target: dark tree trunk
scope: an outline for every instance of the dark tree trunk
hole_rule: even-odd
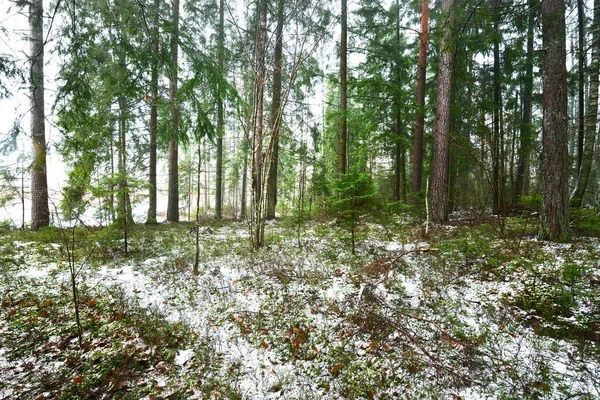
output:
[[[223,101],[220,97],[217,103],[217,125],[216,162],[215,205],[215,219],[222,219],[223,189],[223,147],[224,125],[224,118]],[[218,45],[218,62],[220,71],[224,71],[224,0],[220,0],[219,11]]]
[[[394,196],[394,201],[401,201],[406,202],[406,177],[405,154],[405,147],[403,135],[402,112],[401,85],[402,85],[401,76],[401,68],[400,61],[398,61],[396,67],[396,84],[395,101],[396,115],[395,132],[396,136],[395,151],[395,173]],[[396,42],[397,46],[400,46],[400,11],[399,2],[397,1],[396,3],[398,7],[398,14],[396,17]]]
[[[171,128],[169,144],[168,175],[168,194],[167,221],[174,222],[179,222],[179,193],[178,170],[178,145],[179,123],[179,106],[177,97],[178,75],[178,46],[179,0],[172,0],[172,30],[171,57],[172,63],[171,67],[170,88],[171,116]]]
[[[543,86],[543,160],[543,203],[542,228],[543,236],[547,239],[557,241],[565,241],[569,239],[569,209],[568,186],[569,171],[568,154],[568,113],[567,102],[568,94],[566,64],[566,43],[565,10],[564,0],[542,0],[543,46],[544,50],[542,64],[544,81]]]
[[[267,183],[267,200],[266,219],[274,219],[275,215],[277,200],[277,175],[279,152],[279,136],[282,116],[281,103],[282,60],[283,39],[282,41],[284,18],[284,8],[285,4],[284,0],[279,0],[278,5],[278,10],[276,34],[276,43],[275,47],[273,80],[272,105],[269,127],[272,137],[272,151],[270,155],[269,167]]]
[[[533,59],[534,37],[534,23],[535,19],[534,8],[536,3],[532,0],[530,0],[529,6],[527,39],[527,50],[525,64],[526,68],[523,95],[523,113],[520,130],[518,157],[517,167],[513,197],[513,204],[518,201],[519,196],[528,194],[528,185],[530,173],[530,161],[533,142],[532,115],[533,81]]]
[[[152,63],[151,72],[150,125],[149,129],[150,143],[149,168],[149,206],[146,224],[155,224],[157,221],[156,217],[157,211],[157,139],[156,134],[157,128],[158,106],[158,64],[159,42],[159,16],[160,0],[154,0],[152,42]]]
[[[588,185],[593,159],[596,136],[596,130],[598,110],[598,98],[600,67],[600,0],[594,0],[594,13],[592,29],[592,58],[590,68],[590,80],[588,101],[585,119],[585,142],[583,152],[583,157],[576,185],[571,197],[572,205],[580,208]]]
[[[32,175],[32,204],[31,213],[32,223],[31,228],[35,230],[49,225],[50,217],[48,198],[46,163],[45,123],[44,106],[44,51],[43,28],[43,0],[32,0],[29,11],[30,43],[30,85],[31,131],[33,148]]]
[[[440,46],[440,56],[438,72],[437,108],[434,137],[434,149],[429,198],[429,218],[434,224],[448,221],[448,195],[450,128],[450,107],[453,60],[452,42],[453,0],[442,0],[442,12],[448,16],[447,24],[444,25],[444,31]]]
[[[339,178],[341,179],[347,170],[347,84],[347,0],[341,0],[341,28],[340,51],[340,105],[339,103],[340,117],[338,147],[339,158],[338,159],[338,166]]]
[[[424,150],[423,145],[425,109],[425,93],[426,77],[427,55],[428,27],[428,0],[423,0],[421,12],[421,27],[419,49],[419,56],[417,78],[417,109],[415,129],[412,166],[412,197],[413,203],[417,202],[417,195],[422,189],[423,157]]]

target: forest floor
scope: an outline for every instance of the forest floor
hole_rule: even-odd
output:
[[[422,225],[406,215],[375,222],[362,221],[358,226],[356,254],[352,254],[348,232],[331,220],[298,223],[289,219],[267,224],[267,245],[263,250],[251,252],[247,225],[240,222],[202,221],[200,231],[200,264],[197,276],[191,271],[195,253],[195,225],[182,223],[132,227],[129,232],[128,254],[124,254],[122,232],[110,229],[47,229],[37,233],[8,231],[0,232],[0,399],[88,398],[339,399],[373,398],[378,399],[598,399],[600,393],[600,222],[592,210],[581,210],[574,218],[575,237],[569,244],[555,244],[535,239],[536,218],[510,218],[505,221],[456,218],[450,226],[434,227],[425,235]],[[78,338],[74,312],[69,253],[73,254],[82,336]]]

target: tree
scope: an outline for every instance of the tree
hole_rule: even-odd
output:
[[[217,130],[216,163],[215,206],[215,219],[222,219],[223,189],[223,147],[224,121],[223,100],[220,96],[217,100]],[[223,72],[224,66],[224,0],[220,0],[219,7],[218,45],[218,63],[219,67]]]
[[[158,115],[158,102],[159,48],[159,18],[160,0],[154,0],[152,13],[153,19],[151,67],[151,76],[150,123],[149,129],[150,143],[149,166],[149,206],[147,218],[147,223],[152,224],[157,222],[156,218],[157,208],[157,182],[156,178],[157,170],[157,137]]]
[[[252,240],[253,248],[257,249],[264,245],[263,190],[263,168],[264,164],[263,153],[263,121],[264,91],[266,75],[266,68],[265,61],[267,42],[267,13],[268,5],[266,0],[259,0],[257,6],[256,13],[257,25],[255,51],[255,62],[254,66],[255,72],[254,92],[253,121],[252,127],[253,131],[252,140],[252,202],[251,206],[252,220]]]
[[[417,109],[414,138],[412,165],[412,201],[416,202],[416,196],[422,189],[422,174],[423,170],[424,134],[425,104],[425,92],[427,57],[428,25],[428,18],[429,14],[428,5],[428,0],[422,0],[421,11],[421,28],[419,36],[419,51],[417,81],[417,93],[416,95]]]
[[[179,222],[179,193],[178,170],[178,155],[179,115],[180,113],[177,95],[178,79],[178,57],[179,35],[179,0],[172,0],[172,26],[171,49],[170,92],[169,96],[171,107],[171,124],[169,145],[168,174],[168,195],[167,220],[171,222]]]
[[[533,91],[533,64],[535,15],[534,12],[535,2],[530,0],[528,8],[527,31],[527,39],[525,65],[524,89],[523,94],[523,113],[521,122],[517,166],[513,196],[513,202],[516,202],[521,195],[528,194],[529,179],[530,171],[530,161],[533,144],[532,113]]]
[[[340,51],[340,100],[339,107],[340,113],[338,155],[338,168],[339,178],[341,179],[346,172],[347,168],[347,137],[348,133],[347,124],[347,42],[347,0],[341,0],[341,28]]]
[[[32,0],[30,4],[29,17],[29,23],[31,35],[30,44],[30,91],[31,113],[31,133],[33,146],[32,179],[32,222],[31,229],[36,230],[50,224],[50,214],[48,202],[48,193],[46,163],[45,118],[44,109],[44,51],[43,28],[43,0]]]
[[[581,166],[579,169],[576,185],[571,196],[572,205],[576,207],[581,207],[587,188],[593,161],[594,150],[596,138],[596,132],[598,108],[598,96],[600,72],[600,0],[595,0],[594,5],[594,12],[592,28],[592,56],[590,68],[590,79],[588,101],[585,116],[585,138]]]
[[[542,7],[543,46],[544,50],[542,64],[544,78],[543,89],[543,98],[544,122],[542,135],[543,149],[543,210],[541,232],[546,239],[557,241],[565,241],[569,239],[569,212],[568,183],[569,175],[568,152],[568,118],[567,95],[566,48],[565,6],[564,0],[542,0]]]
[[[273,138],[273,150],[271,153],[271,159],[269,163],[269,168],[267,182],[267,200],[266,219],[274,219],[275,215],[277,200],[277,174],[279,154],[279,133],[282,113],[281,104],[282,68],[283,36],[284,16],[285,0],[278,0],[278,6],[274,58],[273,83],[272,93],[271,114],[269,124],[269,130]]]
[[[442,0],[442,11],[446,18],[443,28],[443,35],[440,45],[440,53],[438,71],[438,92],[434,139],[434,150],[429,198],[429,217],[432,222],[437,223],[447,222],[448,216],[448,181],[450,133],[450,108],[453,58],[452,43],[453,7],[453,0]]]

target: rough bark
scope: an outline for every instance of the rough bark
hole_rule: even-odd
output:
[[[442,11],[447,17],[446,22],[443,27],[444,31],[440,46],[440,55],[438,71],[437,107],[434,136],[434,149],[429,198],[429,217],[431,222],[436,223],[446,222],[448,218],[448,195],[450,128],[450,106],[453,62],[452,41],[452,16],[453,0],[442,0]]]
[[[425,107],[425,93],[426,77],[427,55],[428,27],[428,0],[423,0],[421,11],[421,25],[417,79],[417,109],[413,148],[412,171],[412,199],[413,203],[417,202],[417,195],[422,189],[423,155]]]
[[[157,139],[156,135],[157,129],[158,105],[158,63],[159,41],[159,14],[160,0],[154,0],[152,42],[151,88],[150,109],[150,125],[149,129],[150,143],[149,166],[149,206],[146,224],[153,224],[157,222],[156,216],[157,212]]]
[[[179,120],[179,107],[177,98],[178,76],[178,48],[179,0],[172,0],[172,30],[173,28],[171,47],[171,59],[172,63],[171,67],[170,86],[171,118],[171,128],[169,144],[168,171],[168,192],[167,221],[174,222],[179,222],[179,197],[178,164],[178,142]]]
[[[36,230],[50,224],[50,214],[48,202],[48,195],[46,161],[45,125],[44,106],[44,51],[43,28],[43,0],[32,0],[30,4],[29,17],[30,37],[30,91],[31,113],[31,131],[33,150],[33,161],[31,166],[32,174],[32,185],[31,189],[32,201],[31,216],[32,220],[31,229]]]
[[[592,29],[592,58],[590,68],[590,79],[588,101],[585,116],[585,137],[582,162],[579,171],[577,182],[571,197],[571,204],[576,207],[581,207],[589,180],[593,159],[596,136],[596,132],[598,109],[598,99],[600,68],[600,0],[594,0],[594,13]]]
[[[567,102],[568,94],[566,64],[566,43],[565,10],[564,0],[542,0],[543,46],[544,50],[542,64],[544,81],[543,86],[543,154],[543,195],[542,234],[547,239],[557,241],[565,241],[569,239],[569,209],[568,186],[569,171],[568,154],[568,113]]]
[[[223,189],[223,147],[224,125],[224,109],[223,101],[220,97],[217,102],[217,129],[216,152],[216,167],[215,200],[215,219],[222,219]],[[220,0],[219,11],[218,44],[218,63],[220,71],[224,71],[224,0]]]
[[[338,148],[338,166],[339,178],[341,179],[347,170],[347,85],[347,0],[341,0],[341,28],[340,51],[340,101],[339,105],[340,117],[339,129]]]
[[[523,94],[523,112],[520,131],[517,168],[513,196],[513,204],[518,201],[519,196],[528,194],[528,184],[530,172],[530,158],[533,142],[532,117],[533,79],[533,58],[534,36],[534,9],[535,5],[533,0],[530,0],[529,6],[526,57],[525,63],[526,67]]]
[[[274,58],[273,82],[271,112],[269,127],[272,137],[272,151],[270,155],[268,176],[267,181],[267,200],[266,219],[274,219],[275,215],[277,200],[277,174],[279,154],[279,137],[282,113],[281,106],[282,66],[283,33],[284,17],[284,8],[285,4],[284,0],[279,0],[278,5],[278,9],[276,33],[276,40]]]

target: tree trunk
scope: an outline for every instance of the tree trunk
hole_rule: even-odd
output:
[[[171,115],[171,128],[169,144],[168,177],[168,194],[167,221],[174,222],[179,222],[179,193],[178,170],[178,145],[179,123],[179,108],[177,96],[178,76],[178,46],[179,0],[172,0],[172,27],[173,31],[172,35],[171,52],[172,65],[171,66],[170,89]]]
[[[274,57],[273,87],[272,98],[272,106],[269,127],[272,137],[272,151],[270,155],[269,168],[267,183],[267,200],[266,219],[274,219],[275,215],[277,200],[277,176],[279,149],[279,136],[282,116],[281,103],[282,58],[283,40],[282,40],[284,20],[284,8],[285,4],[284,0],[279,0],[278,5],[278,9],[276,35],[276,41]]]
[[[598,107],[598,98],[600,67],[600,0],[594,0],[594,13],[592,29],[592,58],[590,68],[590,80],[588,101],[585,120],[585,142],[582,161],[576,185],[571,197],[572,204],[576,207],[581,207],[582,203],[588,184],[591,170],[596,137],[596,131]]]
[[[569,171],[568,156],[568,115],[567,100],[568,94],[566,64],[566,43],[565,10],[564,0],[542,0],[543,46],[544,50],[542,62],[543,76],[543,108],[544,112],[543,137],[543,198],[542,233],[546,239],[557,241],[567,241],[569,237],[569,209],[568,186]]]
[[[263,118],[264,96],[264,89],[266,77],[265,57],[267,42],[267,13],[268,7],[267,0],[259,0],[257,7],[257,16],[258,26],[256,38],[255,57],[255,74],[253,118],[252,174],[252,211],[251,216],[252,238],[253,248],[257,249],[263,247],[264,243],[264,222],[263,197],[264,193],[263,186],[263,131],[264,125]]]
[[[530,0],[528,16],[527,48],[525,64],[526,68],[523,95],[523,114],[520,128],[520,132],[518,158],[514,192],[513,193],[513,203],[517,203],[519,196],[528,194],[528,185],[530,173],[530,161],[533,142],[532,115],[533,81],[533,61],[534,39],[534,27],[535,21],[534,8],[536,3],[532,0]]]
[[[338,161],[338,168],[339,178],[341,179],[347,170],[347,84],[347,0],[341,0],[341,29],[340,52],[340,105],[339,103],[340,117],[338,147],[339,158]]]
[[[33,148],[32,175],[32,204],[31,213],[32,223],[31,228],[35,230],[50,224],[50,214],[48,202],[48,196],[46,162],[45,124],[44,105],[44,51],[43,28],[43,0],[32,0],[30,4],[29,19],[30,35],[30,82],[31,132]]]
[[[156,134],[157,128],[158,106],[158,64],[159,42],[159,16],[160,0],[154,0],[153,21],[151,81],[150,116],[150,125],[149,129],[150,143],[149,168],[149,206],[146,224],[155,224],[157,221],[156,217],[157,211],[157,139]]]
[[[396,67],[396,80],[395,105],[396,111],[395,131],[396,136],[395,151],[395,173],[394,196],[394,201],[401,201],[406,202],[406,179],[405,156],[405,152],[403,136],[402,122],[401,75],[401,68],[400,61],[398,61]],[[398,8],[398,15],[396,15],[396,25],[395,29],[396,39],[396,45],[400,47],[400,17],[399,12],[400,10],[399,1],[397,0],[396,4]]]
[[[500,4],[499,0],[494,0],[493,4],[494,10],[494,29],[495,33],[494,42],[494,69],[493,73],[494,77],[493,104],[494,104],[493,115],[493,134],[491,143],[492,159],[492,190],[493,206],[492,210],[494,215],[499,215],[500,211],[500,140],[500,111],[502,106],[501,102],[500,65],[500,49],[501,35],[499,27],[500,11]]]
[[[412,203],[417,203],[417,195],[422,189],[423,156],[424,150],[423,146],[424,140],[425,98],[426,73],[427,59],[428,23],[428,0],[423,0],[421,11],[421,25],[418,68],[417,79],[417,108],[414,141],[412,167]]]
[[[577,151],[577,171],[580,171],[582,163],[584,150],[585,121],[584,112],[584,93],[585,79],[584,75],[586,50],[585,49],[585,38],[584,33],[585,23],[584,0],[577,0],[578,18],[578,48],[577,52],[578,62],[578,125],[577,133],[578,142]]]
[[[442,11],[447,17],[440,46],[440,56],[438,72],[438,89],[437,108],[434,138],[434,153],[433,157],[431,185],[429,196],[429,217],[431,222],[436,223],[446,222],[448,218],[448,195],[450,128],[450,107],[453,60],[452,41],[453,9],[453,0],[442,0]]]
[[[223,189],[223,147],[224,125],[224,119],[223,100],[219,97],[217,104],[217,125],[216,162],[215,205],[215,219],[222,219]],[[219,11],[218,44],[218,63],[220,71],[224,71],[224,0],[220,0]]]

